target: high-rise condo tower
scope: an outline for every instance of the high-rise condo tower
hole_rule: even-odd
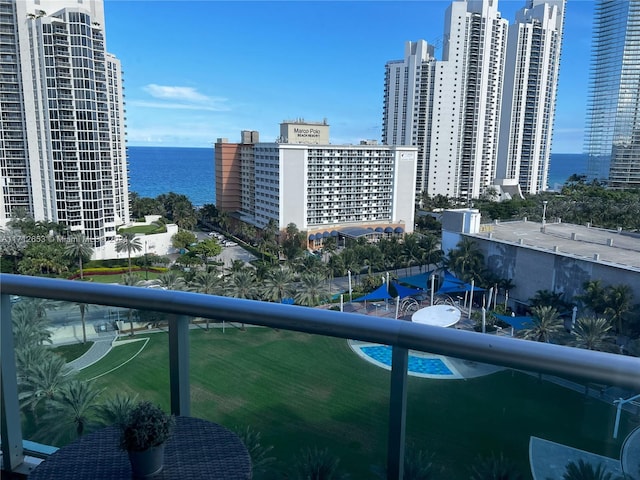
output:
[[[125,119],[121,65],[117,58],[106,51],[103,0],[0,0],[0,110],[2,117],[0,152],[2,191],[0,198],[0,225],[4,225],[19,211],[29,214],[36,220],[54,221],[65,225],[72,231],[82,232],[97,249],[115,238],[117,226],[129,221],[128,184],[124,123]]]
[[[590,84],[585,143],[585,150],[589,157],[588,164],[588,174],[592,178],[608,180],[609,186],[616,188],[640,188],[640,0],[597,0],[595,10]]]

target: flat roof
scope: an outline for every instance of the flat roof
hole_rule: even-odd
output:
[[[572,224],[562,223],[547,223],[542,230],[542,223],[527,221],[515,221],[487,224],[482,224],[478,234],[464,234],[474,237],[519,245],[525,248],[532,248],[581,258],[586,260],[616,264],[620,267],[640,271],[640,235],[635,233],[603,229]]]

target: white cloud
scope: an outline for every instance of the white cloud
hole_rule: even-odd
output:
[[[228,111],[230,110],[229,106],[218,104],[212,100],[209,104],[193,104],[169,102],[161,102],[138,100],[131,100],[126,102],[126,106],[131,106],[145,108],[170,109],[196,110],[215,111]]]
[[[170,99],[197,102],[205,102],[209,100],[209,97],[200,93],[195,89],[191,87],[167,86],[163,86],[155,84],[150,84],[142,88],[152,96],[156,98]]]
[[[231,109],[226,104],[228,99],[223,97],[211,97],[198,92],[194,87],[170,86],[166,86],[154,84],[150,84],[143,87],[143,90],[158,101],[138,100],[129,100],[126,105],[147,108],[178,109],[217,111],[227,111]]]

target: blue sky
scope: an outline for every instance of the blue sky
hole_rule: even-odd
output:
[[[219,1],[105,0],[107,49],[122,61],[125,78],[129,146],[150,146],[210,147],[217,137],[225,137],[237,142],[242,129],[259,130],[261,141],[274,141],[279,131],[279,123],[286,119],[327,120],[331,126],[331,143],[356,143],[363,139],[380,139],[385,62],[403,58],[405,41],[423,39],[436,44],[442,37],[447,1],[289,1],[275,2]],[[580,153],[582,149],[589,69],[593,6],[593,1],[568,0],[553,146],[553,153]],[[501,15],[511,22],[525,1],[499,1]]]

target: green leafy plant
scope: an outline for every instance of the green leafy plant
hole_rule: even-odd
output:
[[[175,423],[175,419],[173,415],[166,414],[161,408],[148,401],[141,401],[128,414],[122,428],[120,446],[123,450],[138,451],[142,451],[152,447],[160,445],[168,439]]]
[[[471,468],[470,476],[470,480],[522,480],[524,477],[518,470],[515,464],[501,453],[497,456],[492,454],[491,457],[479,458]]]

